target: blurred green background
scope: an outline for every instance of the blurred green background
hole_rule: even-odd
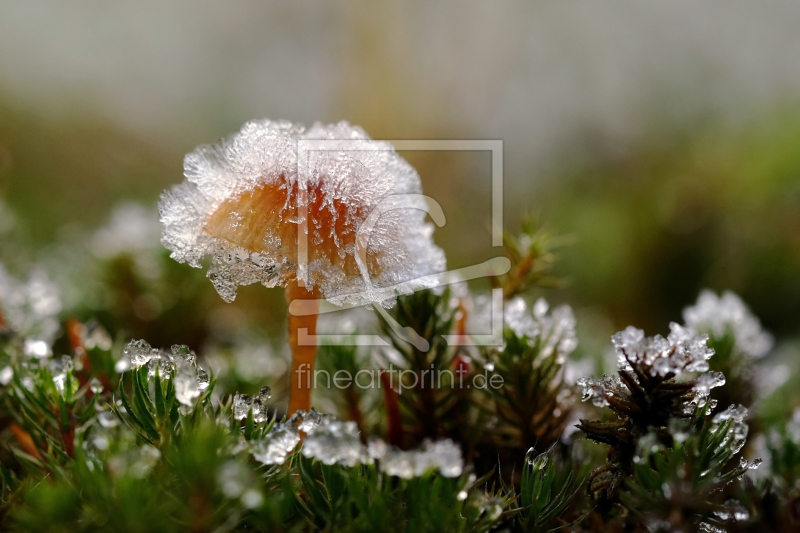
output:
[[[583,336],[601,339],[631,323],[662,334],[704,287],[738,291],[773,334],[792,339],[800,329],[800,6],[797,2],[644,4],[630,0],[612,3],[546,2],[371,3],[155,1],[122,4],[32,1],[0,3],[0,201],[0,260],[17,275],[38,261],[67,288],[65,314],[85,319],[99,315],[116,336],[145,337],[153,344],[234,345],[256,329],[280,346],[286,313],[281,292],[245,287],[234,305],[224,305],[200,271],[167,260],[152,227],[141,231],[150,241],[112,254],[94,246],[118,205],[133,201],[145,208],[135,220],[154,219],[159,192],[182,179],[182,154],[237,130],[247,119],[269,117],[304,122],[349,120],[379,139],[500,139],[504,140],[505,224],[513,232],[526,212],[536,214],[554,232],[571,236],[574,242],[561,250],[557,273],[568,281],[567,289],[545,293],[549,299],[573,304]],[[420,172],[424,190],[442,204],[449,223],[434,234],[452,269],[494,256],[489,234],[490,157],[484,153],[404,152]]]

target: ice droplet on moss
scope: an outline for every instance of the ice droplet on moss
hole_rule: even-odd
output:
[[[422,199],[410,207],[385,212],[366,238],[366,267],[374,291],[369,291],[358,267],[355,240],[359,228],[380,202],[394,195],[422,193],[418,173],[385,142],[372,141],[362,129],[343,122],[330,125],[315,124],[311,129],[284,121],[257,120],[246,123],[239,132],[213,146],[201,146],[184,159],[185,182],[164,193],[159,208],[163,232],[162,243],[171,250],[173,258],[199,268],[201,257],[212,256],[212,264],[207,274],[224,300],[233,301],[238,286],[259,282],[269,287],[285,285],[298,275],[300,255],[297,240],[300,222],[308,222],[308,282],[334,303],[366,304],[377,301],[390,306],[395,296],[393,285],[445,270],[444,254],[432,241],[433,226],[425,222]],[[301,141],[328,140],[338,149],[314,150],[302,148]]]
[[[506,304],[504,311],[505,326],[511,329],[517,337],[527,337],[532,342],[541,340],[541,357],[549,357],[554,350],[558,351],[560,362],[577,348],[577,337],[575,331],[576,322],[570,306],[564,305],[556,307],[548,315],[549,305],[542,297],[535,303],[531,311],[521,297],[516,297]],[[481,321],[490,323],[491,319],[487,317],[481,317]]]
[[[13,369],[9,366],[5,366],[0,372],[0,385],[6,386],[12,379],[14,374]]]
[[[233,403],[233,417],[240,420],[247,418],[249,412],[252,407],[253,400],[248,394],[237,394],[234,396]]]
[[[131,367],[136,369],[149,363],[149,361],[155,357],[160,357],[159,352],[157,349],[152,348],[150,344],[144,340],[131,340],[122,353],[129,358]]]
[[[102,393],[104,389],[103,385],[102,384],[98,378],[94,377],[89,382],[90,389],[93,393],[98,394]]]
[[[176,359],[176,371],[174,381],[175,397],[180,404],[190,407],[194,405],[194,400],[200,396],[201,392],[199,384],[197,371],[195,367],[185,359]]]
[[[302,452],[305,457],[317,459],[325,465],[339,464],[351,467],[362,461],[366,456],[365,450],[359,439],[359,432],[355,423],[351,421],[327,420],[308,432],[303,444]]]
[[[381,456],[375,458],[379,460],[381,470],[387,474],[406,479],[422,475],[432,470],[438,470],[445,477],[458,477],[463,471],[463,460],[460,447],[451,440],[447,439],[434,442],[425,441],[419,450],[404,451],[394,448],[386,448]]]
[[[278,424],[262,439],[256,442],[251,449],[251,453],[255,459],[267,465],[282,464],[300,441],[300,435],[296,428],[290,424]]]

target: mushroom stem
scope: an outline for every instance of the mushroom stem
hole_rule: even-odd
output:
[[[299,344],[300,336],[300,329],[306,328],[304,335],[316,335],[317,314],[310,314],[299,317],[289,313],[289,342],[292,354],[292,364],[289,406],[288,413],[291,414],[300,409],[307,411],[310,409],[310,399],[313,380],[313,374],[316,352],[316,345],[303,345]],[[298,299],[315,299],[319,296],[317,292],[300,286],[295,280],[286,285],[286,297],[289,304]]]

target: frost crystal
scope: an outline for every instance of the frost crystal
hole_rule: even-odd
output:
[[[252,407],[253,401],[249,395],[245,394],[237,394],[234,396],[233,403],[233,417],[240,420],[247,418],[249,412]]]
[[[674,322],[670,326],[671,332],[666,339],[659,335],[652,337],[645,337],[643,331],[633,327],[629,327],[624,331],[616,333],[611,339],[618,357],[619,370],[630,371],[632,363],[648,369],[648,373],[652,376],[661,376],[676,375],[682,372],[704,372],[708,370],[708,360],[715,352],[706,345],[709,335],[698,335]]]
[[[90,389],[94,394],[99,394],[103,392],[104,388],[102,384],[98,378],[95,377],[91,379],[89,383]]]
[[[683,372],[704,372],[708,370],[708,360],[715,352],[706,345],[708,335],[699,335],[675,323],[670,323],[671,332],[667,339],[659,335],[647,338],[642,330],[630,326],[612,336],[612,343],[618,358],[618,367],[621,375],[626,379],[641,383],[656,382],[673,379]],[[583,389],[583,401],[591,400],[598,407],[609,407],[609,398],[616,396],[628,399],[631,388],[616,375],[612,377],[605,375],[599,380],[589,377],[581,378],[575,383]],[[691,414],[696,406],[702,406],[707,403],[710,390],[725,384],[725,376],[719,372],[706,372],[688,385],[686,390],[691,389],[691,402],[683,406],[687,414]]]
[[[33,339],[26,339],[23,346],[23,351],[26,356],[41,359],[46,358],[52,355],[52,351],[50,345],[45,341]]]
[[[368,304],[375,301],[390,306],[396,294],[395,285],[444,270],[444,253],[432,243],[433,226],[425,222],[424,201],[417,197],[400,209],[388,209],[404,194],[421,194],[419,174],[386,143],[371,141],[363,130],[344,122],[331,125],[316,124],[309,129],[284,121],[249,121],[238,133],[212,146],[201,146],[184,158],[185,181],[163,194],[159,207],[162,229],[162,243],[171,250],[173,258],[199,268],[203,256],[213,257],[208,276],[224,300],[233,301],[238,286],[260,282],[269,287],[286,285],[299,274],[298,229],[307,225],[307,281],[334,303]],[[338,149],[312,150],[299,141],[331,140]],[[363,234],[367,260],[363,263],[356,249],[356,232],[369,227],[373,228]],[[378,216],[376,225],[362,227],[371,215]],[[406,285],[405,291],[421,285]]]
[[[694,390],[700,395],[708,395],[708,394],[712,388],[723,386],[726,381],[724,374],[722,372],[710,371],[698,377],[695,383]]]
[[[735,454],[739,452],[745,444],[749,429],[745,420],[748,413],[747,409],[740,405],[728,407],[725,411],[718,413],[712,420],[711,432],[716,433],[726,424],[730,421],[730,426],[727,428],[726,433],[720,444],[721,447],[729,447]]]
[[[271,396],[271,391],[269,387],[263,386],[260,390],[259,394],[254,398],[246,394],[235,394],[233,402],[233,408],[234,418],[241,420],[247,418],[249,412],[252,408],[254,421],[258,423],[266,421],[268,417],[267,403]]]
[[[300,441],[300,433],[294,425],[288,424],[278,424],[261,440],[256,442],[251,450],[253,457],[260,462],[268,465],[281,464],[285,461],[289,453],[291,453]]]
[[[301,453],[306,457],[316,459],[325,464],[338,464],[350,467],[360,463],[368,464],[377,459],[381,472],[407,479],[424,474],[432,470],[438,470],[444,477],[458,477],[463,471],[464,466],[460,448],[450,439],[434,442],[426,441],[419,450],[404,451],[391,446],[379,439],[371,439],[367,447],[360,443],[358,428],[354,422],[338,420],[329,415],[316,412],[312,409],[309,413],[299,411],[286,422],[275,426],[263,439],[253,444],[250,451],[257,460],[265,464],[282,464],[300,441],[301,431],[306,433]]]
[[[447,439],[435,442],[425,441],[420,450],[405,451],[383,445],[371,445],[370,450],[370,456],[379,461],[381,470],[386,474],[406,479],[422,475],[431,470],[438,469],[444,477],[458,477],[463,471],[463,460],[460,448],[451,440]]]
[[[749,519],[750,515],[746,508],[737,500],[727,500],[724,504],[724,509],[714,512],[715,515],[720,519],[724,521],[744,521]]]
[[[201,392],[207,389],[210,383],[210,378],[208,372],[202,368],[198,368],[197,375],[198,387]]]
[[[191,411],[194,401],[209,386],[209,378],[208,373],[197,365],[195,353],[188,346],[182,345],[173,345],[169,353],[158,350],[144,340],[131,340],[122,353],[130,360],[130,365],[134,370],[146,365],[148,369],[148,377],[154,377],[157,371],[161,378],[169,379],[174,378],[175,397],[182,407],[182,412],[186,414]],[[124,367],[118,363],[114,368],[124,371]]]
[[[312,408],[308,413],[303,410],[299,410],[291,416],[288,422],[299,430],[307,433],[322,423],[327,419],[332,419],[331,415],[318,412]]]
[[[506,327],[510,328],[518,337],[526,336],[532,341],[540,339],[542,343],[542,357],[548,357],[556,349],[562,361],[568,355],[577,347],[577,339],[575,331],[576,322],[570,306],[563,305],[556,308],[548,315],[549,304],[541,297],[534,305],[532,311],[528,311],[527,303],[520,297],[516,297],[506,304],[504,318]],[[490,324],[490,318],[485,321]]]
[[[177,368],[174,379],[175,399],[184,406],[190,407],[194,405],[194,401],[201,393],[198,377],[197,370],[192,364],[183,359],[177,359],[176,364]]]
[[[316,459],[326,465],[339,464],[351,467],[367,458],[366,451],[359,438],[359,432],[355,423],[351,421],[342,421],[329,419],[309,431],[303,445],[302,453],[306,457]]]
[[[98,421],[102,427],[107,428],[117,427],[119,421],[112,411],[108,410],[104,410],[97,413],[97,417]]]
[[[752,313],[739,296],[729,291],[720,296],[709,290],[703,290],[700,295],[695,305],[684,309],[683,318],[688,328],[700,332],[707,332],[717,337],[721,337],[728,333],[733,335],[737,348],[746,354],[756,358],[762,357],[771,349],[774,342],[773,337],[762,329],[760,322]]]
[[[153,348],[144,340],[131,340],[122,353],[129,358],[131,367],[135,369],[148,364],[153,358],[160,358],[160,354],[158,350]]]
[[[609,405],[606,397],[621,393],[623,385],[619,377],[615,375],[609,376],[604,374],[603,377],[598,380],[588,377],[581,378],[577,380],[576,384],[582,388],[582,402],[591,399],[593,404],[598,407],[606,407]]]
[[[26,281],[19,281],[11,277],[0,264],[0,307],[3,316],[8,326],[22,336],[40,340],[49,347],[59,329],[58,314],[61,310],[62,306],[58,291],[42,269],[37,268],[32,271]]]

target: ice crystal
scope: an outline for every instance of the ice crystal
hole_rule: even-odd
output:
[[[746,508],[737,500],[728,500],[723,504],[724,508],[714,513],[718,519],[725,521],[743,521],[749,519],[750,515]]]
[[[144,340],[131,340],[122,353],[129,358],[131,367],[135,369],[148,364],[153,358],[160,358],[159,350],[152,348],[151,345]]]
[[[157,371],[160,378],[171,378],[175,371],[176,365],[172,357],[168,354],[163,354],[156,350],[156,355],[149,360],[147,364],[148,372],[148,377],[153,378],[156,374]]]
[[[146,340],[131,340],[122,353],[129,361],[132,368],[137,369],[147,365],[148,371],[148,377],[154,377],[157,370],[160,377],[166,379],[174,379],[174,384],[176,399],[181,405],[183,414],[190,412],[195,400],[209,385],[209,377],[207,372],[197,365],[195,353],[188,346],[182,345],[173,345],[169,353],[152,347]],[[125,361],[125,357],[114,367],[119,371],[124,371],[125,367],[119,363]]]
[[[190,407],[194,405],[194,401],[201,393],[197,370],[195,366],[183,359],[176,359],[176,371],[174,379],[175,398],[181,405]]]
[[[46,342],[42,340],[32,339],[25,339],[23,346],[23,352],[26,356],[41,359],[46,358],[52,355],[52,351],[50,345]]]
[[[254,443],[250,451],[256,459],[265,464],[282,464],[300,441],[301,431],[306,433],[301,453],[306,457],[315,459],[325,464],[336,464],[351,467],[357,464],[378,461],[380,470],[386,474],[407,479],[424,474],[432,470],[438,470],[444,477],[458,477],[463,471],[464,464],[460,449],[451,439],[434,442],[426,441],[419,450],[404,451],[391,446],[379,439],[372,439],[366,447],[360,441],[358,428],[354,422],[338,420],[329,415],[316,412],[312,409],[309,413],[299,411],[286,422],[277,425],[261,440]]]
[[[252,408],[254,422],[259,423],[266,421],[268,416],[267,403],[271,396],[271,391],[269,387],[263,386],[260,390],[259,394],[254,398],[246,394],[237,394],[234,396],[233,405],[234,418],[241,420],[247,418],[249,412]]]
[[[66,393],[67,377],[69,370],[66,370],[54,375],[53,378],[53,382],[57,391],[62,395]],[[73,376],[69,381],[70,385],[70,394],[75,394],[79,388],[79,384],[77,379]]]
[[[271,465],[282,464],[300,441],[300,434],[296,426],[289,423],[278,424],[262,439],[256,442],[251,449],[251,453],[255,459],[264,464]]]
[[[341,421],[333,419],[328,419],[309,431],[303,443],[302,453],[306,457],[316,459],[326,465],[339,464],[351,467],[364,460],[367,456],[366,451],[359,438],[359,432],[355,423],[351,421]]]
[[[22,336],[43,341],[49,346],[52,342],[59,328],[57,316],[62,307],[58,291],[41,268],[35,268],[29,275],[26,281],[19,281],[10,276],[0,264],[0,309],[7,326]]]
[[[111,349],[113,342],[107,331],[101,326],[95,323],[89,323],[83,330],[83,334],[82,339],[86,348],[89,349],[98,348],[106,351]]]
[[[618,357],[619,370],[630,371],[632,364],[636,364],[645,369],[652,377],[659,376],[677,375],[683,372],[704,372],[708,370],[708,360],[715,352],[706,345],[708,334],[697,334],[674,322],[670,324],[671,331],[666,340],[663,336],[645,337],[643,331],[632,326],[621,332],[616,333],[611,339]]]
[[[207,389],[210,383],[210,378],[208,372],[202,368],[198,368],[197,375],[198,387],[201,392]]]
[[[745,422],[748,412],[746,408],[740,405],[728,407],[725,411],[719,413],[712,418],[711,433],[717,433],[726,423],[730,422],[723,439],[720,443],[720,447],[729,447],[735,454],[739,452],[745,444],[749,429],[747,423]]]
[[[171,348],[171,352],[173,359],[180,359],[193,366],[197,365],[196,364],[196,354],[188,346],[184,345],[173,345]]]
[[[586,377],[578,379],[576,384],[582,388],[582,402],[591,399],[593,404],[598,407],[608,407],[607,397],[619,394],[622,389],[623,385],[619,377],[615,375],[609,376],[604,374],[600,379],[596,380],[590,377]]]
[[[308,413],[303,410],[299,410],[290,417],[288,423],[294,426],[300,431],[307,433],[328,419],[332,418],[331,415],[324,413],[320,413],[313,408],[312,407]]]
[[[372,444],[369,450],[369,456],[379,461],[380,469],[386,474],[406,479],[421,476],[430,470],[437,470],[445,477],[458,477],[463,471],[463,460],[460,447],[451,440],[447,439],[434,442],[425,441],[419,450],[404,451],[396,448]]]
[[[237,394],[233,397],[233,417],[240,420],[247,418],[249,412],[252,408],[253,402],[252,397],[246,394]]]
[[[99,394],[103,392],[104,388],[102,384],[98,378],[94,377],[89,381],[90,390],[95,394]]]
[[[112,411],[108,410],[104,410],[97,413],[97,417],[98,421],[102,427],[106,428],[110,428],[118,426],[119,421]]]
[[[506,327],[510,328],[518,337],[528,337],[531,342],[540,340],[542,344],[541,352],[543,357],[548,357],[556,349],[562,361],[577,347],[577,339],[575,331],[576,322],[570,306],[564,305],[557,307],[548,315],[549,305],[543,298],[538,299],[530,312],[525,301],[520,297],[516,297],[506,304],[504,311],[504,319]],[[491,323],[490,317],[481,317],[487,323]]]
[[[371,141],[362,129],[343,122],[331,125],[316,124],[309,129],[286,121],[251,120],[237,133],[213,146],[201,146],[184,158],[185,181],[163,194],[159,207],[162,229],[162,243],[172,252],[172,258],[199,268],[201,257],[213,257],[208,276],[224,300],[233,301],[237,287],[258,282],[270,287],[283,286],[301,273],[297,234],[304,223],[308,229],[306,281],[334,303],[366,304],[377,301],[390,306],[396,294],[395,285],[444,270],[444,254],[432,241],[433,226],[425,222],[424,201],[418,196],[400,209],[384,209],[403,194],[421,194],[419,174],[386,143]],[[370,215],[378,215],[377,224],[365,235],[366,265],[356,251],[356,235]],[[314,140],[333,142],[324,150],[310,149],[300,142]],[[406,290],[418,287],[408,284]]]
[[[695,305],[684,309],[683,317],[687,327],[695,331],[709,333],[719,338],[727,334],[732,334],[738,349],[752,357],[758,358],[764,356],[772,348],[774,341],[773,337],[762,329],[760,321],[752,313],[739,296],[727,290],[721,297],[709,290],[703,290],[700,295]]]
[[[726,383],[725,375],[721,372],[714,371],[710,371],[701,375],[695,380],[694,385],[695,397],[694,404],[702,407],[707,402],[711,389],[722,386]]]

